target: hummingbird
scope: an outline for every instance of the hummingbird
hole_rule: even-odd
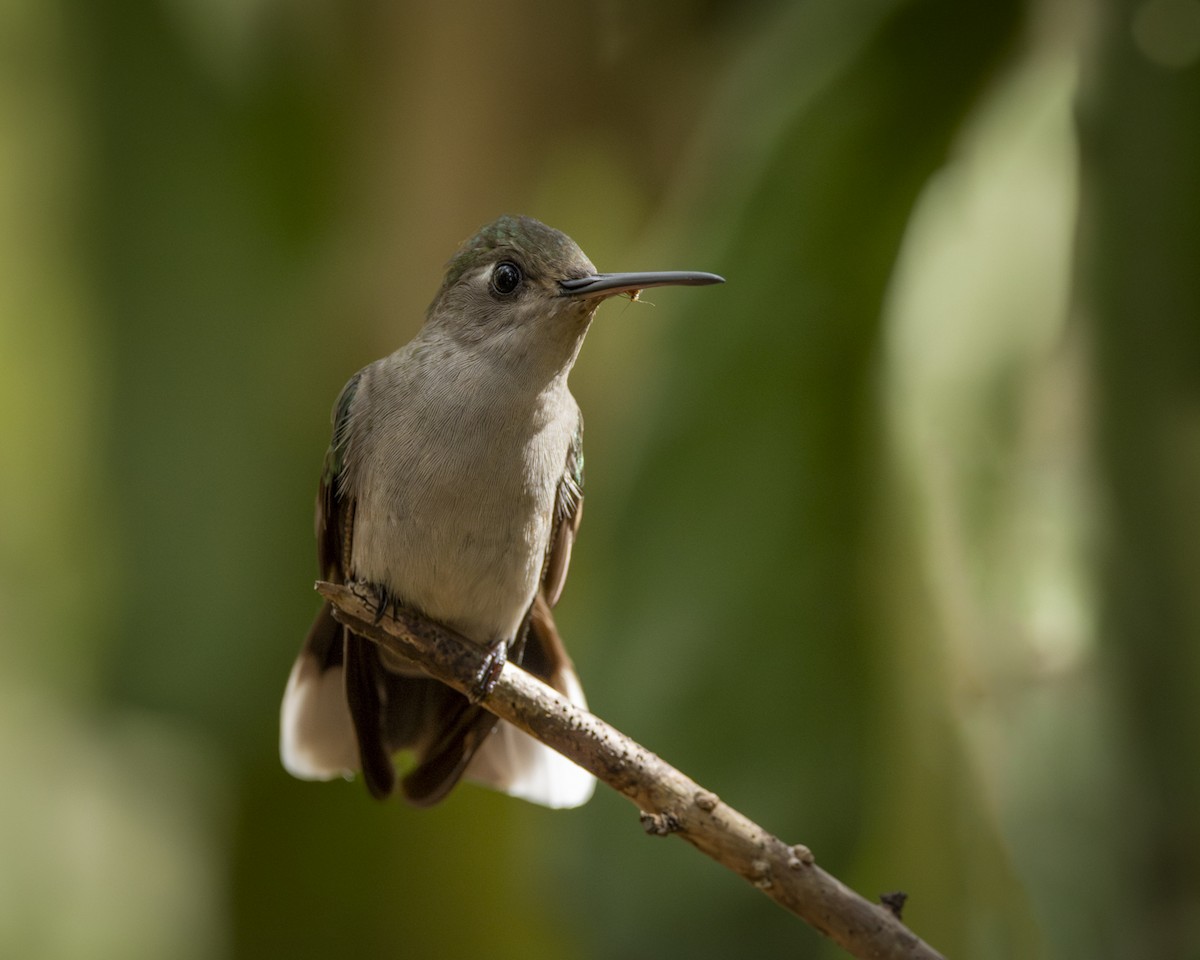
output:
[[[605,298],[659,286],[721,283],[722,277],[702,272],[599,273],[572,239],[532,218],[504,216],[484,227],[454,254],[419,331],[408,344],[358,371],[344,387],[334,404],[332,436],[318,488],[315,523],[320,575],[331,582],[368,584],[381,605],[399,604],[487,648],[495,663],[516,662],[583,708],[585,695],[550,613],[563,589],[583,504],[582,416],[566,382],[598,306]],[[418,665],[362,638],[336,621],[327,602],[317,614],[288,678],[281,709],[281,758],[285,769],[298,778],[324,780],[361,774],[371,795],[382,800],[399,790],[412,805],[427,806],[441,801],[462,777],[548,807],[571,808],[589,800],[595,784],[591,775],[465,696],[424,674]],[[395,754],[410,754],[403,776],[397,776]]]

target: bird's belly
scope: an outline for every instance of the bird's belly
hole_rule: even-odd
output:
[[[355,577],[385,586],[395,599],[481,643],[515,636],[536,592],[549,539],[554,489],[530,490],[526,483],[447,486],[411,483],[398,490],[382,485],[374,495],[368,493],[356,512],[352,563]]]

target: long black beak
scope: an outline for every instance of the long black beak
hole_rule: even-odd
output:
[[[574,297],[610,296],[621,293],[627,293],[653,287],[672,285],[705,285],[725,282],[723,278],[712,273],[683,271],[664,271],[660,272],[640,272],[601,274],[558,281],[564,295]]]

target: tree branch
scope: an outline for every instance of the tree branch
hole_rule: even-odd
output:
[[[941,955],[909,931],[889,908],[869,902],[816,865],[812,853],[803,845],[786,845],[664,761],[600,719],[573,704],[526,671],[506,663],[491,693],[481,702],[485,708],[571,759],[632,801],[639,808],[644,828],[654,835],[675,834],[740,876],[856,957],[913,960],[941,960]],[[375,623],[376,598],[368,587],[317,582],[316,588],[334,607],[334,617],[360,635],[418,663],[434,678],[467,695],[474,689],[487,651],[439,625],[402,610]]]

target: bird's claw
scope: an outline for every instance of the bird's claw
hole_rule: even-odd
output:
[[[471,702],[477,704],[486,699],[492,692],[502,673],[504,666],[507,661],[508,645],[507,640],[501,639],[492,642],[488,647],[482,664],[476,675],[474,685],[470,695]]]
[[[383,618],[389,607],[391,607],[394,613],[398,610],[398,601],[391,597],[387,589],[381,586],[373,586],[376,600],[372,624],[377,626]]]

